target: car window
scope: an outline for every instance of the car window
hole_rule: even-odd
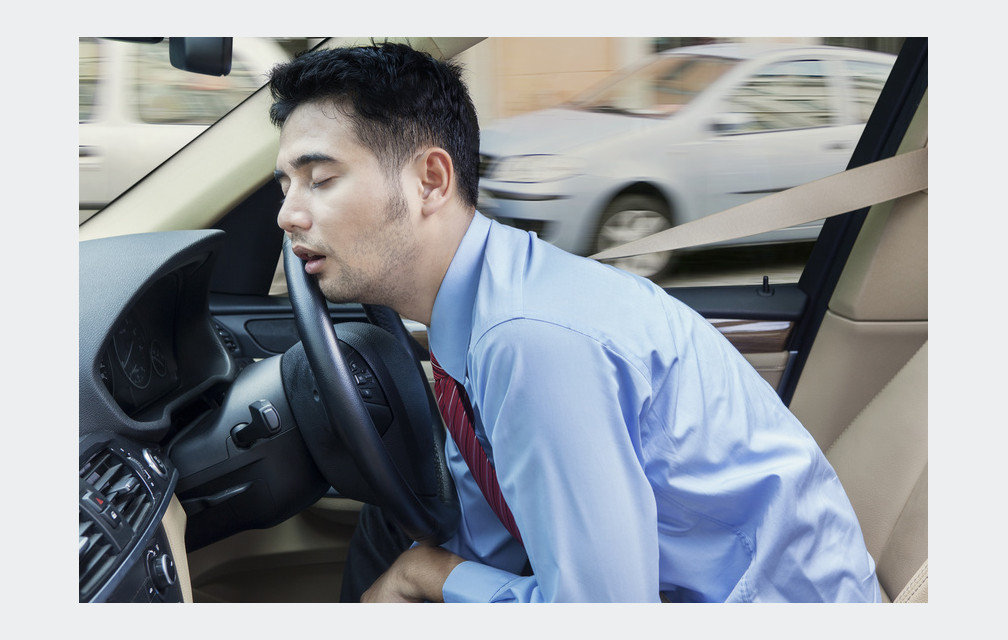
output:
[[[701,56],[669,56],[657,60],[631,73],[573,100],[573,106],[587,110],[605,110],[610,109],[641,115],[662,115],[672,113],[687,104],[715,80],[739,62],[733,59]]]
[[[133,46],[133,60],[132,90],[136,101],[138,117],[144,122],[152,124],[191,124],[210,125],[261,86],[263,79],[261,74],[251,70],[237,54],[233,56],[231,72],[226,76],[212,76],[180,72],[170,65],[167,40],[157,45]]]
[[[153,44],[103,38],[79,38],[79,145],[79,221],[83,223],[241,102],[265,83],[269,68],[307,45],[305,40],[261,38],[234,38],[231,72],[226,76],[216,77],[182,71],[171,66],[168,40]]]
[[[830,67],[810,55],[792,55],[783,63],[767,43],[798,49],[832,43],[827,38],[775,39],[586,38],[487,38],[460,55],[483,131],[479,211],[503,223],[526,229],[572,253],[593,255],[602,236],[626,241],[708,215],[752,199],[844,170],[860,134],[860,126],[868,118],[902,38],[847,38],[833,50]],[[231,75],[222,79],[184,73],[170,67],[165,45],[136,47],[133,106],[143,124],[158,123],[157,129],[185,129],[178,140],[168,140],[164,130],[108,138],[142,145],[120,151],[81,135],[81,209],[97,210],[195,135],[194,130],[216,120],[263,82],[263,69],[249,71],[237,51]],[[759,284],[766,274],[772,283],[797,282],[819,230],[814,226],[769,238],[676,252],[668,261],[647,261],[640,273],[662,285]],[[101,117],[100,82],[110,66],[99,54],[99,40],[80,39],[80,112],[82,126]],[[530,178],[525,182],[496,182],[489,168],[506,166]],[[754,72],[744,79],[731,76],[747,56],[753,59]],[[769,135],[728,135],[716,125],[727,124],[737,133],[780,132]],[[573,117],[559,106],[592,106]],[[729,103],[732,120],[718,123]],[[550,110],[562,112],[558,122],[545,117]],[[705,99],[714,88],[730,92]],[[278,271],[276,292],[282,291],[283,276]],[[153,150],[163,139],[175,146]],[[632,263],[615,263],[634,271]]]
[[[890,66],[863,61],[847,60],[844,65],[846,78],[855,121],[859,123],[866,123],[889,74]]]
[[[642,38],[489,38],[461,56],[469,69],[482,128],[480,212],[499,221],[532,232],[568,251],[584,256],[844,170],[902,43],[900,38],[846,38],[839,47],[826,38],[710,38],[664,49],[667,40]],[[666,287],[752,284],[797,282],[817,238],[821,222],[800,227],[671,254],[612,261]],[[557,106],[575,106],[581,113],[576,117]]]
[[[731,93],[727,100],[730,112],[747,116],[733,132],[773,131],[828,126],[836,120],[835,102],[831,95],[831,87],[822,61],[816,60],[783,61],[768,65],[755,73]]]
[[[79,121],[83,122],[91,119],[94,110],[98,83],[102,73],[102,61],[100,56],[96,39],[92,38],[81,38],[79,45]]]

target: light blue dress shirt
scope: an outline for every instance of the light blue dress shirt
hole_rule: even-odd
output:
[[[658,602],[659,596],[672,601],[880,601],[875,569],[847,495],[814,440],[737,350],[702,317],[645,279],[560,250],[530,234],[491,221],[477,212],[438,291],[429,332],[430,347],[448,374],[464,383],[475,411],[477,435],[495,467],[501,489],[524,539],[525,549],[509,535],[484,498],[450,437],[446,453],[463,509],[457,534],[443,546],[467,559],[452,571],[442,590],[446,602]],[[527,555],[535,575],[521,577]]]

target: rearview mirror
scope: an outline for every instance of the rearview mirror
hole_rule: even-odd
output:
[[[179,38],[171,37],[169,41],[169,55],[172,66],[184,70],[212,76],[227,76],[231,70],[232,54],[232,37],[221,38],[207,37],[185,37]]]
[[[227,76],[231,70],[233,37],[220,38],[210,37],[169,37],[169,56],[171,65],[182,70],[212,76]],[[162,42],[165,38],[159,37],[111,37],[110,40],[139,43],[154,44]]]

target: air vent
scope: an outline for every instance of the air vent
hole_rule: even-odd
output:
[[[80,478],[108,503],[102,508],[116,511],[124,523],[128,525],[136,532],[141,532],[147,523],[145,518],[154,508],[153,499],[147,487],[133,467],[117,454],[107,450],[94,455],[80,471]]]
[[[80,468],[81,504],[80,508],[79,541],[80,599],[85,602],[105,582],[132,547],[138,535],[143,532],[154,509],[154,502],[150,491],[137,472],[123,457],[110,450],[106,449],[95,454]]]
[[[79,591],[80,601],[86,601],[108,577],[114,571],[119,550],[113,539],[104,532],[96,523],[93,518],[80,508],[79,541]]]

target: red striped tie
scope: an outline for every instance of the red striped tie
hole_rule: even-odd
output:
[[[431,361],[434,374],[434,386],[439,408],[450,433],[487,501],[504,525],[516,540],[522,541],[513,516],[502,495],[494,469],[476,436],[473,426],[473,411],[464,387],[443,370],[431,353]]]

